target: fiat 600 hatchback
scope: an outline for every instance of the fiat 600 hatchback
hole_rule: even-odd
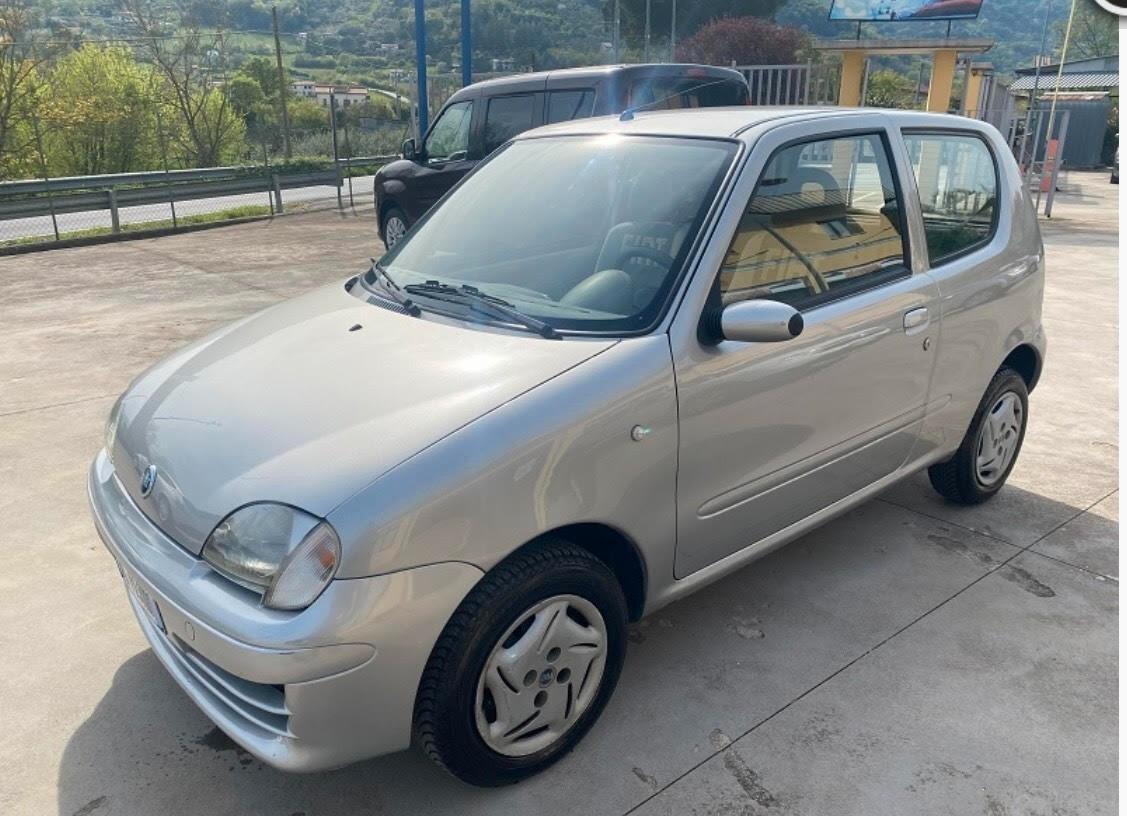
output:
[[[1045,261],[1036,218],[1004,139],[988,125],[956,117],[872,111],[741,108],[647,113],[566,123],[524,133],[480,165],[370,270],[271,308],[203,339],[138,376],[114,407],[88,483],[96,524],[125,579],[128,598],[159,660],[203,711],[247,751],[280,768],[307,772],[417,745],[457,776],[476,785],[511,782],[548,766],[576,744],[604,710],[624,663],[627,623],[710,583],[923,468],[950,502],[982,503],[1002,488],[1018,457],[1046,347],[1041,321]]]

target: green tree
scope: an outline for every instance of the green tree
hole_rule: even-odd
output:
[[[87,175],[149,169],[159,166],[159,155],[155,128],[158,81],[151,70],[136,63],[130,52],[123,48],[86,44],[59,61],[49,75],[41,106],[45,148],[51,175]]]
[[[1118,55],[1119,37],[1118,18],[1102,10],[1093,3],[1081,2],[1077,6],[1069,51],[1069,60],[1075,60]],[[1066,19],[1057,24],[1058,54],[1063,45],[1063,40],[1067,23]]]
[[[914,107],[915,99],[915,91],[914,82],[903,74],[891,69],[876,70],[869,76],[865,104],[874,107],[902,109],[908,109]]]
[[[40,174],[42,169],[36,149],[32,117],[38,103],[37,98],[40,89],[39,74],[39,61],[43,57],[20,45],[31,24],[31,15],[19,0],[0,0],[0,179],[24,178]]]
[[[178,25],[167,21],[168,10],[156,0],[123,0],[123,9],[128,14],[142,53],[161,78],[174,115],[168,124],[175,139],[179,161],[186,167],[205,167],[216,166],[242,154],[246,127],[244,119],[231,103],[223,87],[227,78],[226,41],[222,34],[207,34],[190,14],[190,8],[182,9]],[[175,37],[166,36],[173,30],[179,31]]]

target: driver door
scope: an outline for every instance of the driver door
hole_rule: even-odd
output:
[[[746,343],[699,336],[696,325],[673,334],[681,429],[678,476],[678,539],[674,573],[681,578],[770,537],[894,472],[908,459],[924,415],[938,332],[937,286],[926,273],[913,271],[901,179],[906,177],[906,152],[877,119],[871,129],[828,138],[816,135],[823,123],[778,127],[762,138],[744,171],[754,184],[749,198],[746,174],[734,193],[739,221],[716,234],[726,253],[710,252],[712,266],[697,271],[708,276],[708,305],[694,314],[744,299],[773,299],[788,302],[803,314],[806,330],[798,337],[782,343]]]
[[[413,196],[418,212],[408,213],[413,222],[419,218],[465,175],[476,163],[469,159],[471,126],[474,100],[467,100],[449,105],[441,113],[427,134],[420,168],[411,183],[417,193]]]

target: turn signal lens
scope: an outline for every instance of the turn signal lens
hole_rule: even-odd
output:
[[[294,610],[307,608],[322,593],[335,574],[340,558],[340,543],[335,531],[327,522],[320,522],[304,539],[295,550],[286,557],[265,594],[263,601],[265,606],[276,609]]]

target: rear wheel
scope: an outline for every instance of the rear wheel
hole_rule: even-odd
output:
[[[928,476],[934,488],[947,499],[965,505],[979,504],[989,499],[1002,488],[1015,465],[1023,443],[1028,418],[1028,390],[1024,380],[1014,369],[1002,368],[993,378],[958,451],[950,461],[930,467]]]
[[[391,207],[386,212],[384,216],[383,227],[383,235],[386,248],[391,249],[406,234],[408,227],[407,218],[403,211],[397,207]]]
[[[484,577],[460,605],[435,646],[421,681],[415,715],[415,738],[430,757],[459,778],[471,784],[492,786],[515,782],[548,767],[574,747],[599,716],[616,685],[625,653],[626,604],[619,584],[608,567],[589,552],[564,541],[543,541],[510,557]]]

